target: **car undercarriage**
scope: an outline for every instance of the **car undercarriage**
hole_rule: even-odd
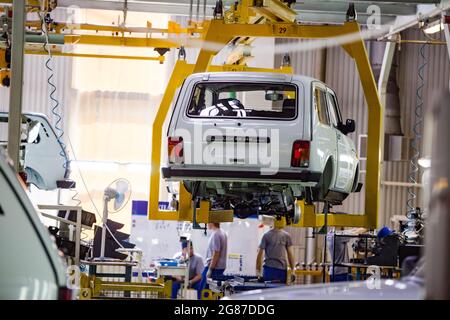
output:
[[[236,217],[243,219],[256,215],[284,216],[288,219],[294,219],[294,203],[297,198],[302,198],[306,188],[299,187],[295,188],[287,184],[273,184],[249,182],[224,182],[210,181],[206,182],[194,181],[184,181],[184,185],[191,194],[194,201],[205,199],[211,200],[211,209],[216,210],[233,210]]]

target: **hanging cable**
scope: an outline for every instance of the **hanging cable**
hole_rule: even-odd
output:
[[[59,155],[65,159],[63,166],[66,171],[68,166],[67,151],[67,147],[61,138],[64,136],[64,130],[61,125],[62,119],[60,104],[56,96],[57,88],[53,81],[54,77],[54,69],[49,65],[53,62],[53,57],[49,45],[48,26],[52,21],[52,20],[48,12],[38,13],[41,21],[41,31],[45,38],[45,41],[43,46],[44,50],[49,55],[45,63],[45,66],[49,74],[47,82],[51,89],[49,96],[52,106],[51,112],[56,119],[55,128],[57,140],[60,145],[62,149]],[[71,198],[77,207],[81,205],[81,201],[78,196],[79,196],[79,192],[75,188],[75,180],[68,189],[73,193]],[[86,232],[82,231],[83,236],[81,240],[85,240],[88,236]]]
[[[199,20],[200,8],[200,0],[197,0],[196,16],[196,22],[198,25]]]
[[[56,96],[57,88],[54,82],[54,76],[55,78],[54,69],[51,65],[53,58],[50,47],[48,31],[48,26],[51,24],[52,20],[48,12],[44,12],[39,14],[41,22],[41,30],[44,36],[45,40],[43,47],[45,52],[47,52],[48,56],[45,65],[49,75],[47,79],[47,83],[51,89],[49,96],[52,106],[51,112],[54,116],[56,120],[55,124],[55,128],[57,140],[61,147],[61,152],[59,153],[62,158],[65,159],[63,167],[66,171],[68,166],[67,151],[67,145],[63,142],[64,130],[62,123],[61,106]],[[73,182],[69,189],[72,193],[71,201],[74,201],[76,206],[80,206],[81,202],[78,196],[79,192],[75,188],[75,182]]]
[[[423,123],[423,107],[424,103],[423,96],[423,88],[425,85],[424,74],[424,70],[427,64],[426,56],[425,54],[426,44],[422,44],[419,49],[418,85],[416,91],[416,105],[414,113],[413,138],[410,145],[412,152],[410,163],[409,182],[416,184],[418,179],[417,177],[419,170],[418,162],[420,155],[420,142],[422,138],[421,128]],[[416,209],[415,204],[417,196],[415,187],[409,187],[408,190],[407,210],[408,226],[407,231],[411,232],[415,230]]]
[[[190,0],[189,13],[188,27],[189,26],[190,26],[192,22],[193,10],[193,0]]]
[[[77,169],[81,180],[86,192],[98,218],[102,219],[102,215],[101,215],[89,190],[86,182],[82,172],[79,166],[80,165],[77,165]],[[109,233],[113,239],[122,249],[124,248],[122,244],[117,239],[114,235],[113,233],[108,226],[109,225],[105,225],[106,229]],[[67,136],[68,143],[72,152],[72,155],[75,161],[78,162],[77,159],[75,151],[71,141],[70,136]],[[94,233],[94,239],[96,232],[99,230],[98,227]]]
[[[56,134],[58,142],[62,147],[60,154],[66,160],[66,146],[61,138],[64,136],[64,130],[62,126],[61,127],[62,120],[60,104],[56,96],[57,88],[54,83],[54,70],[50,65],[53,61],[53,57],[49,45],[48,26],[51,22],[50,15],[46,12],[42,14],[39,14],[41,19],[41,29],[43,34],[45,38],[45,42],[43,46],[44,50],[48,55],[45,65],[49,75],[47,79],[47,82],[51,89],[49,96],[52,106],[51,112],[54,116],[56,120],[55,125]],[[64,168],[67,169],[67,159],[64,164]]]
[[[45,42],[43,47],[48,56],[45,65],[49,73],[47,80],[48,85],[51,86],[50,99],[54,104],[51,110],[56,119],[55,128],[57,139],[62,148],[60,155],[66,159],[64,166],[65,170],[67,167],[66,151],[67,147],[62,140],[64,134],[64,130],[61,126],[62,118],[60,104],[56,96],[57,88],[53,81],[54,77],[54,69],[50,65],[53,59],[49,45],[48,26],[51,22],[50,16],[47,11],[42,13],[38,13],[41,21],[41,29],[45,38]],[[81,179],[95,210],[97,215],[100,219],[102,218],[88,189],[80,168],[77,166]],[[110,228],[106,225],[105,227],[117,244],[122,248],[124,248],[122,244],[117,240]],[[78,192],[72,188],[69,189],[76,192],[71,199],[77,202],[77,206],[82,203],[78,198]],[[76,160],[74,149],[71,142],[70,137],[67,137],[74,159]]]
[[[206,12],[207,4],[207,0],[204,0],[203,5],[203,21],[207,20],[206,19]]]

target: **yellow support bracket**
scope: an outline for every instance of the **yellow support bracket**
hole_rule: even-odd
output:
[[[81,291],[80,300],[102,298],[101,294],[103,291],[124,292],[147,292],[157,294],[160,299],[168,299],[171,297],[172,289],[172,280],[166,280],[159,278],[153,283],[126,282],[110,281],[105,281],[97,277],[93,276],[88,279],[88,283],[84,284]]]
[[[211,210],[211,202],[203,199],[200,203],[200,207],[197,211],[197,223],[212,223],[229,222],[233,222],[234,215],[232,210]]]
[[[325,222],[325,214],[316,214],[314,205],[308,205],[302,200],[296,201],[296,206],[298,206],[300,211],[300,221],[295,224],[290,225],[296,227],[309,227],[318,228],[324,226]],[[362,227],[367,226],[367,215],[341,214],[328,213],[327,220],[327,226],[344,227]]]
[[[251,8],[254,12],[258,13],[266,18],[271,21],[276,22],[282,21],[287,22],[295,22],[297,16],[297,12],[289,7],[284,3],[278,0],[256,0]]]

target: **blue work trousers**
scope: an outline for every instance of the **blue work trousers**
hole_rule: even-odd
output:
[[[285,269],[281,269],[265,266],[263,266],[263,277],[264,281],[274,281],[282,283],[286,283],[287,279],[287,270]]]
[[[172,293],[171,298],[176,300],[178,292],[181,286],[181,282],[177,281],[174,281],[172,284]],[[197,290],[199,296],[201,290],[199,290],[201,282],[201,281],[202,280],[198,281],[189,288]]]
[[[198,291],[198,299],[201,299],[201,291],[206,288],[207,288],[207,278],[206,276],[208,272],[209,268],[209,266],[205,266],[205,267],[202,273],[202,279],[201,279]],[[223,275],[225,270],[226,269],[214,269],[212,272],[212,278],[219,277]]]

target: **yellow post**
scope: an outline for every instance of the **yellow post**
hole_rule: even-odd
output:
[[[365,223],[367,228],[373,229],[378,227],[379,198],[380,188],[382,139],[382,134],[384,109],[379,98],[377,87],[364,43],[365,42],[361,39],[344,48],[347,52],[355,61],[364,93],[368,109],[368,127],[367,150],[365,192],[365,213],[366,219]],[[360,32],[359,26],[355,23],[354,28],[354,32]]]
[[[172,101],[174,97],[176,89],[180,86],[186,77],[191,74],[193,70],[193,65],[186,64],[186,61],[179,60],[175,65],[173,71],[154,121],[152,129],[152,143],[151,166],[150,195],[148,217],[151,220],[178,220],[178,211],[168,211],[163,214],[159,214],[159,200],[160,178],[161,149],[162,139],[162,131],[163,125]],[[185,201],[183,203],[184,206]]]

